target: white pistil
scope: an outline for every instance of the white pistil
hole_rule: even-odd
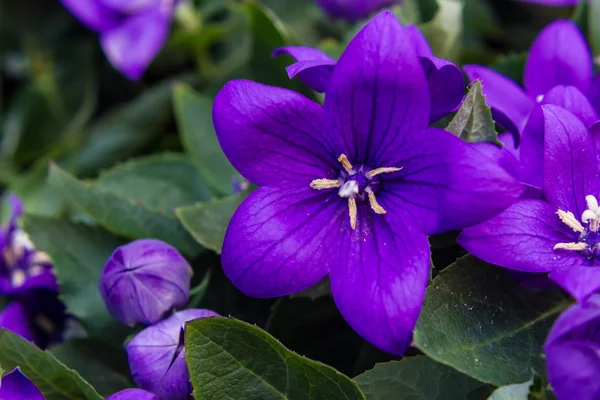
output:
[[[351,171],[353,167],[352,165],[345,154],[341,154],[338,158],[338,160],[342,165],[344,169],[348,172],[350,172]]]
[[[368,197],[370,205],[374,212],[378,214],[385,214],[388,212],[380,206],[376,199],[375,194],[371,191],[368,192]]]
[[[357,207],[355,198],[349,198],[348,200],[349,212],[351,228],[354,230],[356,229],[357,221]]]
[[[576,232],[582,233],[584,231],[584,227],[581,224],[575,217],[573,213],[564,211],[559,209],[557,212],[557,214],[561,221],[564,223]]]
[[[315,179],[310,183],[310,187],[317,190],[336,188],[340,187],[340,182],[339,180],[327,179]]]
[[[588,209],[584,211],[581,218],[584,223],[589,223],[589,227],[590,231],[595,232],[599,231],[600,225],[600,208],[597,200],[594,195],[589,195],[585,197]]]
[[[391,167],[384,167],[380,168],[377,168],[370,171],[366,174],[367,179],[372,179],[374,176],[385,173],[391,173],[400,171],[403,168]]]
[[[26,275],[22,270],[16,269],[18,270],[13,271],[11,275],[11,282],[14,287],[18,287],[22,286],[26,279]]]
[[[555,245],[553,249],[555,250],[559,249],[563,250],[576,251],[580,251],[586,249],[588,245],[587,244],[583,242],[578,242],[580,243],[559,243]]]
[[[359,192],[359,186],[357,182],[353,180],[350,180],[343,184],[340,188],[338,192],[339,196],[343,198],[354,198]]]
[[[543,94],[539,94],[541,95],[536,96],[536,102],[539,103],[543,100],[545,96]]]

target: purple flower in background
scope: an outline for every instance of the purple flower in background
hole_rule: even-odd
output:
[[[371,21],[350,43],[332,73],[322,106],[295,92],[243,80],[230,81],[215,98],[213,119],[220,144],[231,163],[245,178],[261,187],[252,193],[236,211],[227,230],[222,253],[222,264],[226,275],[245,294],[256,297],[277,297],[304,290],[318,282],[329,273],[333,296],[342,314],[354,329],[373,344],[389,352],[401,354],[409,344],[420,309],[429,275],[430,253],[427,235],[461,228],[486,219],[507,207],[521,195],[522,187],[492,160],[472,146],[444,130],[428,129],[430,102],[427,81],[410,36],[391,12],[384,12]]]
[[[573,6],[578,4],[580,0],[515,0],[518,1],[543,5],[559,7],[566,6]]]
[[[0,328],[10,331],[18,335],[31,342],[36,341],[36,335],[30,317],[29,312],[23,304],[17,301],[13,301],[6,306],[0,313]]]
[[[600,398],[600,381],[597,377],[600,373],[600,362],[598,350],[600,346],[600,295],[594,295],[586,303],[574,305],[565,311],[555,322],[550,332],[544,347],[546,357],[547,371],[550,383],[555,393],[560,400],[595,400]]]
[[[430,96],[430,123],[435,122],[457,109],[460,105],[464,96],[464,76],[458,67],[448,61],[434,57],[426,39],[416,25],[408,25],[404,29],[416,52],[426,77]],[[315,48],[296,46],[290,46],[276,49],[273,55],[288,54],[297,61],[286,69],[290,78],[297,77],[314,90],[321,93],[326,92],[337,62],[326,54]]]
[[[61,0],[64,6],[89,28],[100,34],[100,41],[105,54],[114,67],[131,80],[136,80],[140,79],[149,65],[161,49],[168,37],[175,7],[180,0]]]
[[[345,19],[351,21],[355,21],[366,18],[375,12],[383,9],[396,3],[400,3],[404,0],[316,0],[317,5],[321,7],[330,17],[338,19]]]
[[[52,263],[47,254],[36,250],[28,235],[18,227],[18,221],[23,211],[23,205],[20,199],[14,195],[9,195],[8,200],[11,210],[10,218],[7,225],[0,229],[0,246],[2,250],[2,257],[0,257],[0,293],[9,295],[23,292],[35,288],[45,288],[57,290],[57,282],[52,270]]]
[[[158,400],[158,398],[152,393],[139,389],[125,389],[106,398],[106,400]]]
[[[148,325],[158,322],[169,312],[174,308],[185,306],[189,297],[190,283],[193,272],[191,267],[184,257],[173,247],[159,240],[151,239],[141,239],[117,248],[106,263],[100,278],[100,292],[109,311],[118,320],[127,325],[133,325],[137,323]]]
[[[39,390],[26,376],[22,374],[18,367],[11,372],[3,377],[2,378],[0,384],[0,399],[5,400],[44,400],[43,396]]]
[[[511,269],[528,272],[551,272],[549,276],[581,302],[600,288],[600,209],[597,199],[600,194],[599,169],[594,143],[598,141],[598,135],[592,136],[586,127],[575,115],[560,107],[552,105],[545,105],[541,107],[543,115],[544,138],[543,173],[543,193],[545,200],[524,199],[517,202],[503,212],[480,224],[466,229],[459,235],[458,242],[467,250],[482,260]]]
[[[537,103],[543,101],[548,92],[557,85],[573,86],[592,98],[596,95],[592,90],[592,60],[590,51],[583,35],[575,23],[567,20],[558,20],[549,25],[541,31],[531,47],[524,71],[524,88],[520,87],[517,83],[497,72],[483,66],[471,65],[464,66],[464,70],[471,81],[478,79],[482,81],[488,104],[492,107],[493,116],[498,123],[509,131],[518,135],[522,133],[529,116]],[[600,106],[600,101],[595,104],[592,100],[595,107]],[[600,83],[597,97],[600,99]]]
[[[156,324],[146,328],[135,336],[126,346],[132,378],[139,387],[155,394],[159,400],[187,400],[192,392],[189,373],[185,360],[184,337],[184,323],[194,319],[210,317],[219,317],[219,315],[209,310],[197,309],[188,309],[174,314],[170,317]]]

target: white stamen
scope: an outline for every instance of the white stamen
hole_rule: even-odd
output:
[[[30,260],[30,263],[33,264],[37,265],[44,264],[51,264],[52,262],[48,254],[47,253],[38,251],[34,253]]]
[[[340,188],[338,192],[339,196],[343,198],[352,198],[356,196],[359,192],[359,187],[357,182],[353,180],[350,180],[343,184]]]
[[[45,268],[39,265],[34,265],[29,268],[28,269],[28,275],[32,277],[35,276],[41,275],[43,273],[44,269]]]
[[[589,223],[590,220],[595,220],[598,218],[594,212],[590,210],[585,210],[583,213],[581,218],[584,223]]]
[[[356,230],[357,220],[357,209],[356,200],[353,198],[349,198],[348,201],[349,210],[350,222],[352,230]]]
[[[598,216],[599,206],[597,199],[593,195],[589,195],[585,197],[588,209],[589,210],[593,212]]]
[[[580,243],[559,243],[555,245],[553,249],[555,250],[560,249],[562,250],[579,251],[586,249],[588,246],[587,244],[583,242],[578,242]]]
[[[14,235],[13,240],[13,246],[17,248],[24,248],[28,250],[32,250],[36,248],[35,247],[28,235],[23,231],[21,230],[17,230]]]
[[[539,103],[543,100],[545,96],[541,94],[537,96],[536,97],[536,102]]]
[[[562,210],[558,209],[557,214],[562,222],[569,226],[573,231],[581,233],[584,232],[584,228],[571,212],[566,212]]]
[[[352,165],[345,154],[341,154],[338,158],[338,160],[342,165],[344,169],[348,172],[350,172],[352,169]]]
[[[370,204],[370,205],[374,212],[381,215],[387,213],[385,209],[377,202],[375,194],[371,191],[368,192],[368,197]]]
[[[366,177],[370,179],[377,175],[385,173],[390,173],[397,172],[403,169],[402,168],[401,166],[400,168],[394,167],[383,167],[381,168],[377,168],[370,171],[366,174]]]
[[[339,180],[327,179],[315,179],[310,183],[310,187],[317,190],[328,189],[333,188],[337,188],[341,185]]]
[[[11,277],[11,282],[14,287],[18,287],[22,286],[26,279],[26,274],[21,270],[16,270],[12,272]]]

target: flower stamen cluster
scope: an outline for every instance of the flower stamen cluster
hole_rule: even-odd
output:
[[[589,225],[585,227],[579,222],[571,212],[566,212],[559,209],[557,214],[563,223],[564,223],[575,232],[580,233],[576,242],[564,243],[558,243],[554,246],[553,250],[581,251],[584,256],[590,258],[600,255],[600,235],[597,234],[600,227],[600,208],[597,199],[592,194],[585,197],[588,209],[583,212],[581,219],[583,223]]]

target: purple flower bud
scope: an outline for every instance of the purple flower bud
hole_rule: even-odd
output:
[[[100,278],[100,292],[110,313],[118,320],[128,325],[133,325],[137,323],[148,325],[158,322],[170,311],[174,308],[185,306],[188,300],[192,273],[191,267],[182,255],[173,247],[161,241],[152,239],[141,239],[117,248],[106,263]]]
[[[39,390],[27,377],[23,375],[18,367],[1,379],[0,390],[0,399],[5,400],[44,400],[43,396]]]
[[[188,309],[177,313],[159,323],[146,328],[133,338],[126,346],[131,373],[134,381],[141,388],[153,392],[161,400],[187,400],[192,392],[189,374],[185,360],[184,337],[184,323],[194,319],[209,317],[219,317],[219,315],[209,310],[197,309]]]
[[[138,389],[125,389],[106,398],[106,400],[158,400],[158,398],[153,394],[144,390]]]

